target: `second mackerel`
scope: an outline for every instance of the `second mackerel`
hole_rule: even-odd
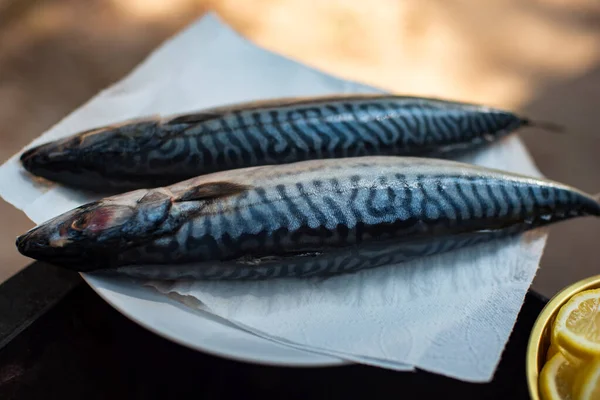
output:
[[[527,119],[507,111],[476,105],[428,98],[362,94],[362,95],[277,99],[210,109],[199,113],[166,118],[149,118],[91,130],[29,149],[21,155],[22,166],[32,174],[77,188],[99,191],[126,190],[163,186],[208,173],[264,165],[283,164],[308,160],[380,155],[413,156],[440,156],[454,150],[469,148],[497,139],[531,122]]]

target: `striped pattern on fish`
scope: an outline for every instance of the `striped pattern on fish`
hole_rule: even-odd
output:
[[[23,235],[18,242],[19,250],[24,254],[71,267],[162,279],[255,279],[284,276],[320,276],[373,267],[439,253],[572,218],[588,215],[600,216],[600,206],[594,198],[566,185],[461,163],[434,159],[391,157],[380,156],[309,161],[283,165],[277,168],[257,167],[202,176],[164,188],[136,191],[108,198],[69,212]]]
[[[23,166],[32,173],[59,182],[90,189],[155,187],[167,185],[196,176],[221,171],[255,166],[281,164],[309,160],[379,155],[422,156],[441,154],[494,140],[530,122],[510,112],[482,106],[434,99],[385,95],[352,95],[294,99],[278,99],[211,109],[197,114],[189,114],[167,119],[151,118],[93,130],[28,150],[21,157]]]

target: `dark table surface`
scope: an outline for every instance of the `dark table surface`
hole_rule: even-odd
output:
[[[219,358],[191,350],[168,341],[142,328],[120,314],[93,292],[78,275],[60,271],[49,265],[35,263],[0,286],[0,399],[155,399],[188,398],[211,399],[239,398],[254,395],[264,398],[302,399],[334,398],[503,399],[528,399],[525,372],[525,356],[528,336],[534,322],[547,300],[533,292],[528,294],[493,381],[487,384],[471,384],[420,371],[404,373],[359,365],[325,368],[286,368],[255,365]]]

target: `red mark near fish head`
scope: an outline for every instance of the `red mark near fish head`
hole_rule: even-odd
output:
[[[115,211],[111,209],[101,208],[94,211],[90,217],[87,225],[86,230],[95,233],[102,231],[111,225]]]
[[[120,225],[125,222],[132,216],[132,210],[127,207],[100,207],[85,213],[74,221],[71,226],[72,229],[80,231],[86,231],[87,233],[96,234],[103,231],[108,228],[114,227]]]

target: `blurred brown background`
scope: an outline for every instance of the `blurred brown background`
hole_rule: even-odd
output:
[[[568,128],[568,134],[560,135],[531,130],[521,133],[539,167],[546,176],[571,184],[591,193],[600,192],[600,2],[593,0],[370,0],[130,0],[0,0],[0,162],[6,160],[30,141],[100,90],[123,77],[155,47],[209,10],[214,10],[236,30],[258,44],[332,73],[401,93],[432,96],[483,103],[518,110],[535,118],[560,123]],[[553,226],[541,268],[533,285],[548,296],[572,281],[600,272],[596,245],[600,247],[600,222],[591,218]],[[0,282],[31,261],[18,255],[14,247],[14,237],[33,226],[24,215],[0,200]]]

